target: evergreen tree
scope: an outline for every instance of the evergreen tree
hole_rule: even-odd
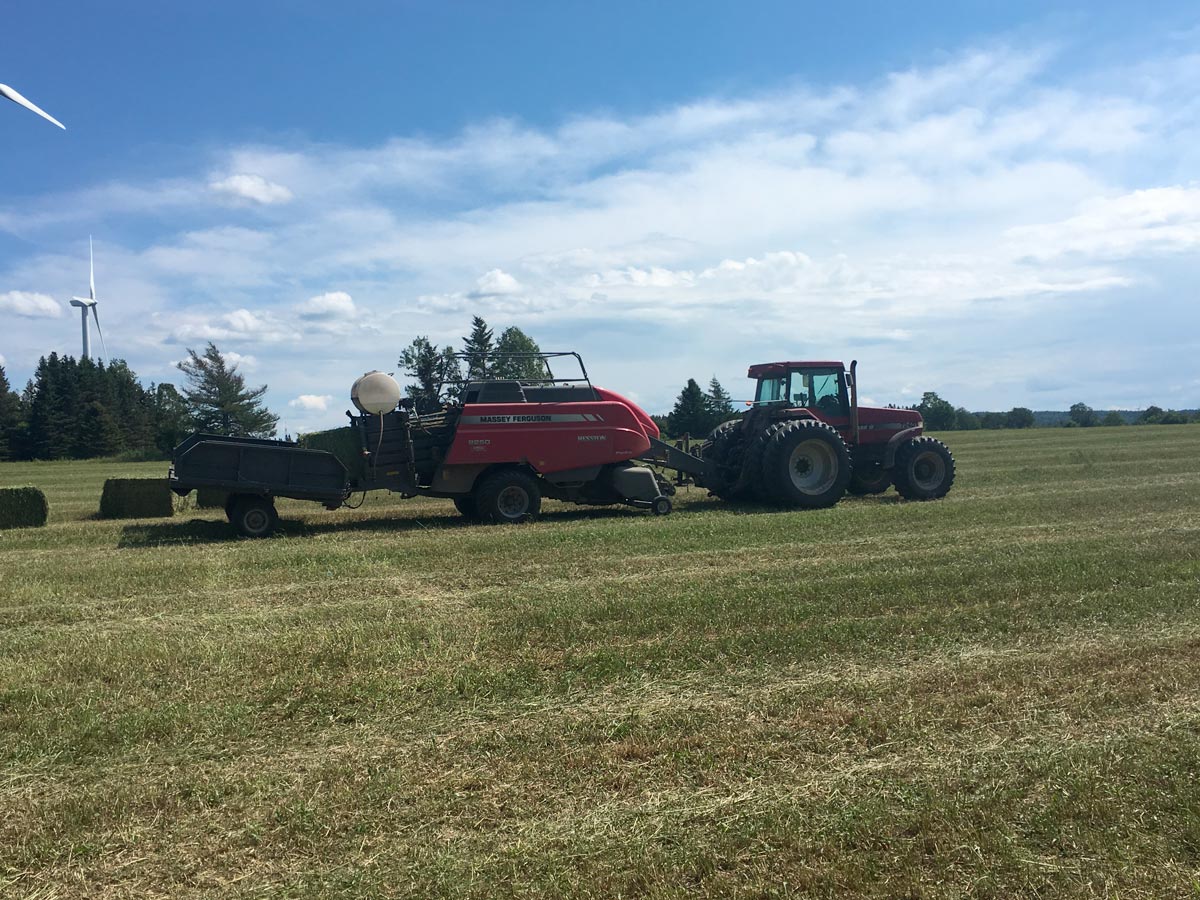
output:
[[[15,459],[20,454],[21,448],[20,434],[23,417],[20,397],[11,388],[4,367],[0,364],[0,460]]]
[[[1122,426],[1126,424],[1124,417],[1117,410],[1109,410],[1104,416],[1101,421],[1100,425],[1111,427],[1118,426]]]
[[[441,355],[441,367],[443,376],[442,399],[446,402],[456,402],[461,398],[465,384],[463,377],[461,361],[452,346],[447,345],[442,348]]]
[[[124,447],[124,436],[117,417],[116,396],[111,373],[90,359],[80,359],[77,368],[77,379],[79,391],[79,405],[75,412],[71,457],[76,459],[115,455]]]
[[[694,379],[688,379],[686,386],[677,398],[674,408],[668,417],[669,431],[673,436],[679,437],[686,433],[697,438],[707,435],[712,426],[712,414],[707,397]]]
[[[543,359],[528,357],[517,359],[500,356],[494,361],[492,376],[497,379],[523,381],[534,381],[549,377]],[[516,326],[510,326],[503,331],[496,343],[496,354],[535,354],[541,352],[537,343]]]
[[[47,357],[40,358],[36,369],[30,398],[27,453],[31,458],[51,460],[68,458],[75,443],[78,391],[75,362],[71,357],[60,358],[55,351]]]
[[[141,451],[148,450],[154,447],[153,415],[154,407],[153,399],[138,380],[136,375],[122,359],[110,361],[107,371],[114,398],[114,412],[122,432],[122,439],[127,449]]]
[[[458,362],[454,357],[452,349],[448,347],[440,351],[424,336],[418,336],[401,354],[398,363],[415,383],[407,385],[408,396],[413,400],[416,411],[423,414],[436,411],[442,407],[445,383],[458,375],[447,367],[452,363],[456,370]]]
[[[492,362],[490,357],[495,348],[492,331],[482,317],[473,316],[471,335],[463,337],[463,349],[467,369],[466,376],[468,380],[484,380],[490,377]]]
[[[710,380],[709,389],[706,396],[711,416],[711,428],[735,416],[736,412],[731,397],[714,375]]]
[[[253,389],[246,388],[244,376],[237,371],[236,365],[229,366],[214,343],[209,342],[202,356],[188,347],[189,358],[176,365],[187,376],[188,384],[184,392],[196,430],[225,435],[247,435],[257,437],[273,437],[279,418],[264,407],[261,400],[267,389],[266,384]]]

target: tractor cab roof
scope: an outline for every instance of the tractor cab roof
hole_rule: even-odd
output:
[[[757,364],[749,366],[748,377],[754,379],[768,378],[780,376],[793,369],[844,369],[842,361],[783,361]]]

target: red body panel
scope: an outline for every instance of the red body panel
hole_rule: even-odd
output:
[[[487,465],[509,463],[526,463],[539,472],[545,474],[619,462],[639,456],[651,448],[643,418],[653,426],[647,415],[635,405],[611,392],[595,389],[602,400],[582,402],[469,404],[464,406],[454,440],[444,461],[446,465]]]
[[[919,413],[913,410],[885,408],[859,407],[859,444],[885,443],[896,433],[923,425],[923,420]],[[850,442],[851,434],[850,419],[846,416],[830,416],[816,409],[797,408],[796,413],[807,413],[838,430],[845,441]]]

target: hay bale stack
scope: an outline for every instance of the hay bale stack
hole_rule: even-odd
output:
[[[0,529],[44,526],[48,516],[48,503],[43,492],[38,488],[31,486],[0,489]]]
[[[196,489],[196,507],[202,509],[224,509],[229,496],[229,494],[226,490],[214,487],[201,487]]]
[[[173,495],[165,478],[112,478],[105,481],[100,504],[100,514],[102,518],[144,518],[171,517],[174,513]]]

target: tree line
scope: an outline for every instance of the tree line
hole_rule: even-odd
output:
[[[164,457],[193,431],[262,437],[274,436],[278,418],[261,404],[267,386],[248,388],[236,365],[229,365],[214,344],[209,343],[202,354],[188,348],[188,358],[177,364],[186,379],[182,393],[174,384],[163,382],[145,387],[124,360],[100,362],[52,353],[41,359],[22,393],[13,391],[4,368],[0,365],[0,460],[32,460],[83,459],[126,454],[137,457]]]
[[[1007,412],[971,412],[962,407],[957,407],[942,398],[935,392],[925,392],[920,403],[907,408],[920,412],[929,430],[1019,429],[1036,427],[1044,423],[1037,421],[1043,415],[1024,407],[1015,407]],[[1110,410],[1100,413],[1081,401],[1071,406],[1065,416],[1053,424],[1069,427],[1110,427],[1128,424],[1183,424],[1193,421],[1200,422],[1200,410],[1190,417],[1187,413],[1173,410],[1164,410],[1153,404],[1136,416],[1127,416],[1116,410]]]

